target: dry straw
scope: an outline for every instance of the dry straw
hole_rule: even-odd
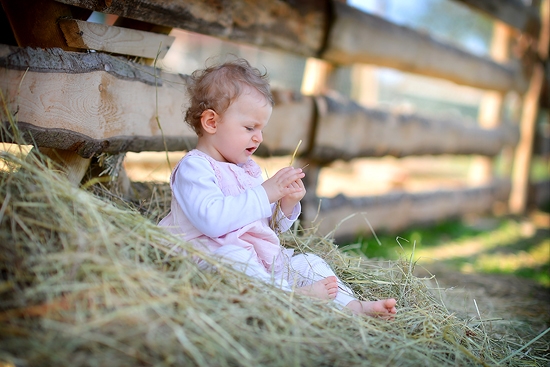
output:
[[[331,238],[295,228],[282,236],[283,243],[300,251],[317,253],[327,260],[361,297],[372,299],[396,297],[399,311],[394,321],[354,316],[323,303],[267,286],[219,264],[156,226],[150,218],[157,215],[165,199],[151,205],[140,203],[142,211],[73,186],[51,162],[30,152],[26,158],[2,152],[3,169],[0,173],[0,362],[3,366],[359,366],[493,366],[502,361],[511,366],[546,365],[549,361],[537,355],[538,342],[518,353],[520,347],[489,335],[480,325],[472,325],[449,312],[422,280],[412,275],[409,261],[378,262],[338,249]],[[202,271],[194,264],[193,257],[203,258],[217,267],[217,272]]]

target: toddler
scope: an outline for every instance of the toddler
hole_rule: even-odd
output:
[[[262,132],[270,118],[274,104],[266,74],[253,67],[244,59],[234,60],[195,71],[188,80],[187,87],[191,102],[184,118],[199,137],[196,148],[188,152],[173,170],[170,180],[172,193],[171,212],[158,223],[201,250],[211,254],[238,270],[285,290],[321,299],[332,300],[341,308],[346,308],[356,314],[377,315],[390,320],[396,312],[396,300],[360,301],[354,297],[351,289],[339,280],[325,261],[314,254],[294,254],[293,250],[282,247],[276,234],[269,224],[276,220],[278,230],[286,232],[296,220],[301,212],[300,201],[306,193],[302,180],[305,175],[300,168],[285,167],[264,182],[259,166],[250,158],[263,141]]]

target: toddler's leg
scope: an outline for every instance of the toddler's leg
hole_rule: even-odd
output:
[[[392,298],[375,301],[364,301],[354,300],[347,304],[345,307],[354,313],[359,315],[374,316],[379,317],[385,319],[393,319],[397,311],[396,308],[396,300]]]
[[[274,278],[271,274],[267,272],[264,266],[258,262],[254,252],[238,246],[230,245],[225,245],[214,251],[214,254],[219,260],[229,265],[234,269],[242,272],[249,276],[262,280],[266,283],[274,285],[286,291],[290,291],[291,289],[285,279],[280,279]]]
[[[337,292],[334,301],[342,307],[346,306],[351,301],[356,299],[353,295],[353,291],[346,285],[337,278],[334,272],[324,260],[318,256],[313,254],[299,254],[292,257],[289,262],[288,277],[289,281],[294,283],[298,287],[304,288],[306,290],[310,287],[319,287],[319,282],[327,281],[333,285],[336,280]],[[312,294],[305,293],[307,296]],[[325,297],[316,297],[319,298],[327,298]]]
[[[338,284],[336,276],[330,276],[323,279],[317,281],[309,285],[302,286],[295,289],[296,293],[314,298],[330,300],[334,300],[337,295],[338,291]]]

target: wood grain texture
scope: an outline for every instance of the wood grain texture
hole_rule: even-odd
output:
[[[90,54],[34,49],[17,49],[12,53],[4,48],[0,53],[7,56],[0,58],[0,86],[9,107],[13,111],[18,122],[27,132],[31,132],[40,146],[76,151],[83,157],[89,157],[103,151],[164,150],[164,140],[168,143],[169,149],[174,150],[184,148],[186,139],[193,139],[194,135],[182,120],[182,105],[186,102],[185,78],[178,75],[162,73],[144,65],[137,65],[103,54],[90,58]]]
[[[153,59],[157,58],[162,59],[166,54],[176,37],[154,33],[113,26],[111,26],[83,21],[66,19],[68,20],[59,20],[59,25],[69,46],[81,49],[103,51],[107,52]]]
[[[6,91],[8,104],[17,114],[18,121],[34,127],[36,138],[40,136],[39,145],[69,150],[75,150],[85,158],[104,151],[164,150],[163,135],[171,142],[170,146],[171,150],[183,148],[179,143],[174,146],[173,137],[179,142],[183,138],[188,137],[192,139],[194,135],[182,121],[181,107],[187,97],[182,89],[183,81],[179,76],[171,77],[171,83],[166,82],[159,88],[139,82],[119,79],[106,72],[95,71],[83,74],[25,72],[16,70],[0,69],[2,77],[1,88]],[[140,144],[135,145],[136,140],[142,140]],[[157,120],[157,111],[160,124],[162,131]],[[155,99],[158,94],[158,105]]]

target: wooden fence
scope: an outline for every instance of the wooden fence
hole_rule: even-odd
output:
[[[443,79],[497,93],[491,122],[470,126],[461,121],[385,111],[361,106],[353,101],[334,97],[329,93],[302,95],[296,91],[274,90],[276,104],[259,156],[290,155],[301,138],[299,157],[310,164],[307,183],[308,195],[304,201],[303,219],[305,223],[317,217],[322,218],[321,232],[327,232],[339,225],[339,235],[351,236],[366,229],[365,211],[372,227],[398,230],[411,225],[469,213],[489,211],[496,201],[510,201],[512,212],[525,211],[529,185],[527,180],[539,98],[545,81],[543,64],[548,62],[548,11],[541,17],[536,7],[518,6],[516,1],[506,0],[491,8],[483,1],[461,1],[506,23],[531,41],[522,61],[505,63],[474,55],[424,34],[355,9],[342,2],[329,0],[290,2],[263,0],[252,2],[217,2],[162,0],[1,0],[5,18],[9,20],[11,32],[0,38],[0,85],[3,96],[25,137],[53,157],[64,162],[73,181],[80,182],[93,157],[101,153],[189,150],[197,139],[182,121],[182,101],[186,101],[185,76],[165,73],[154,66],[154,60],[164,55],[174,40],[168,34],[173,27],[322,60],[331,65],[372,64]],[[431,154],[477,155],[486,157],[484,164],[490,168],[492,159],[505,149],[515,149],[515,165],[512,180],[488,177],[482,185],[473,188],[417,193],[395,193],[381,196],[350,199],[342,196],[320,200],[314,195],[320,168],[337,159],[349,160],[360,157],[407,156]],[[503,94],[514,90],[524,96],[520,126],[500,123]],[[93,10],[119,16],[113,27],[85,22]],[[135,63],[128,56],[138,57],[145,62]],[[342,219],[357,213],[342,224]]]

